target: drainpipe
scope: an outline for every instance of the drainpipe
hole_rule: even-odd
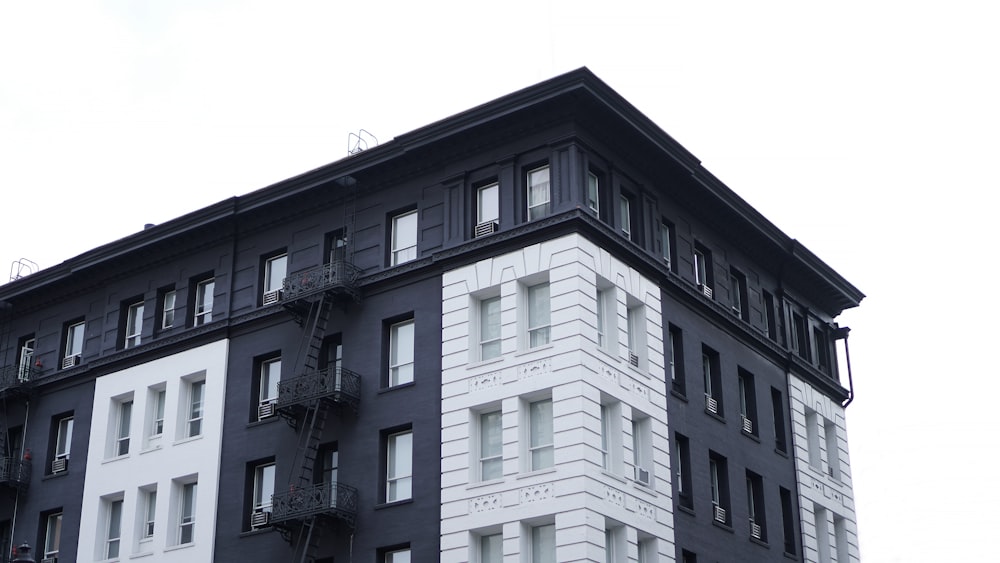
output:
[[[844,340],[845,356],[847,367],[849,386],[849,395],[847,399],[841,406],[845,408],[854,401],[855,396],[849,350],[848,339],[850,328],[848,327],[838,327],[834,332],[834,340]]]

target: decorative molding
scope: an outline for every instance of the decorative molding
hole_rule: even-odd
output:
[[[632,379],[629,379],[629,383],[630,391],[634,394],[648,401],[650,398],[650,390],[648,386]]]
[[[469,513],[479,513],[493,511],[502,508],[502,496],[499,494],[489,494],[469,500]]]
[[[489,373],[483,374],[470,379],[468,383],[470,393],[482,391],[495,388],[502,385],[502,371],[495,371]]]
[[[517,366],[517,378],[521,380],[550,373],[551,369],[551,358],[543,358],[543,359]]]
[[[656,520],[656,507],[652,504],[635,498],[635,506],[634,510],[639,517],[645,518],[654,521]]]
[[[553,492],[554,484],[550,482],[538,485],[521,488],[518,495],[520,504],[526,504],[553,499]]]
[[[621,373],[613,368],[603,363],[599,363],[599,373],[601,377],[614,384],[617,384],[621,377]]]

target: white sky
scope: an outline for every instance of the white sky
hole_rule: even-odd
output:
[[[703,161],[704,165],[791,236],[797,238],[869,295],[860,308],[841,315],[841,324],[850,326],[857,399],[847,412],[863,561],[872,562],[978,561],[996,548],[993,511],[1000,503],[1000,490],[990,472],[1000,445],[992,404],[1000,388],[995,365],[981,354],[995,345],[997,305],[992,286],[997,276],[993,229],[1000,148],[999,15],[989,2],[730,2],[510,0],[479,8],[475,2],[267,2],[230,0],[27,2],[0,3],[0,282],[7,280],[7,265],[24,256],[47,268],[79,253],[234,195],[240,195],[343,157],[349,132],[365,128],[382,141],[579,66],[587,66]]]

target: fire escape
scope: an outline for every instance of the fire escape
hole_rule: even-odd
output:
[[[30,455],[22,451],[20,436],[8,436],[7,428],[9,428],[7,407],[8,401],[27,401],[34,382],[41,370],[32,363],[33,349],[26,345],[21,348],[16,364],[0,367],[0,400],[3,406],[3,430],[0,437],[0,485],[22,492],[27,488],[30,480],[31,466]],[[11,443],[7,443],[9,438],[13,439]]]
[[[297,445],[286,491],[277,490],[272,498],[270,522],[294,548],[294,561],[302,563],[313,560],[325,531],[341,526],[354,530],[358,499],[357,489],[335,479],[317,482],[315,470],[320,453],[320,444],[328,417],[342,415],[348,411],[356,415],[360,403],[361,383],[359,374],[342,367],[339,361],[321,364],[328,322],[334,309],[349,302],[360,302],[360,292],[356,283],[360,272],[347,255],[348,238],[353,232],[353,194],[345,214],[345,230],[333,239],[327,264],[290,275],[284,279],[281,299],[284,307],[292,313],[303,329],[292,378],[279,381],[276,410],[297,432]]]

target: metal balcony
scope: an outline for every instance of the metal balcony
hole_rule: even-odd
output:
[[[291,302],[324,292],[335,294],[347,295],[356,300],[359,296],[357,285],[360,269],[346,261],[340,260],[289,275],[283,280],[282,297],[283,302]]]
[[[316,515],[326,515],[342,520],[347,523],[350,527],[354,527],[357,510],[357,490],[353,487],[339,483],[322,483],[305,487],[292,487],[288,492],[276,493],[272,496],[271,523],[278,526],[282,524]]]
[[[32,366],[23,366],[11,365],[0,368],[0,396],[5,396],[10,392],[27,391],[31,386],[35,378],[39,375],[41,370]]]
[[[356,411],[360,401],[360,392],[361,388],[360,375],[352,371],[341,368],[328,368],[288,379],[279,381],[278,390],[277,409],[287,411],[294,407],[319,399],[329,400],[336,404],[349,406]]]
[[[4,485],[18,489],[23,489],[27,488],[30,481],[31,467],[31,460],[18,457],[2,457],[0,460],[0,485]]]

